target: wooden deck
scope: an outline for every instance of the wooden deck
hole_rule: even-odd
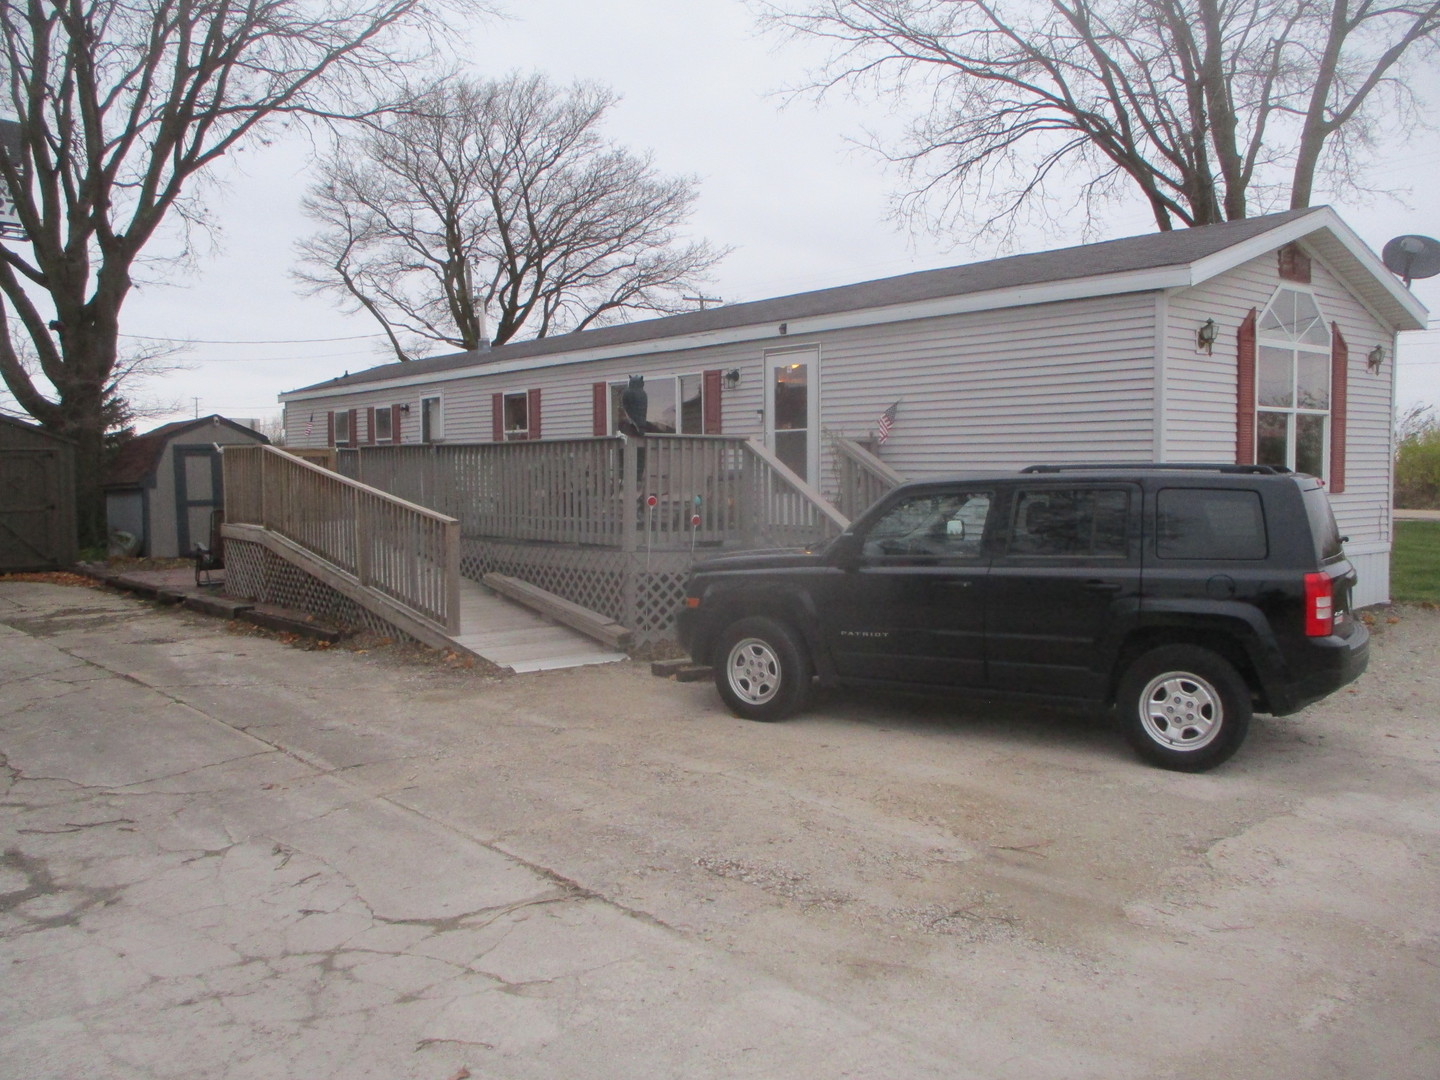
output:
[[[566,668],[626,660],[626,653],[611,651],[580,632],[561,626],[469,579],[462,578],[460,584],[460,631],[451,635],[455,644],[501,667],[519,673]]]

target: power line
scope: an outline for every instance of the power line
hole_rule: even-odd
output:
[[[245,340],[200,339],[171,336],[167,337],[122,333],[118,336],[139,340],[191,344],[232,345],[287,344],[303,344],[363,340],[383,338],[384,334],[379,333],[341,337],[305,339],[267,339]]]
[[[322,354],[311,354],[300,356],[252,357],[194,357],[176,358],[176,362],[184,364],[235,363],[295,362],[346,357],[364,358],[365,354],[353,350],[341,352]]]

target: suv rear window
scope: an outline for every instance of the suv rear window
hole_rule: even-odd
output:
[[[1160,490],[1157,495],[1157,525],[1156,550],[1159,558],[1239,560],[1264,559],[1267,554],[1265,522],[1259,492],[1247,490],[1172,488]]]
[[[1315,544],[1317,556],[1322,563],[1342,556],[1342,541],[1332,509],[1324,489],[1318,485],[1302,491],[1302,497]]]

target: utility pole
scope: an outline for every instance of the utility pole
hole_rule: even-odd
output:
[[[706,303],[712,303],[719,304],[723,303],[723,299],[718,297],[708,297],[701,294],[696,296],[682,296],[682,300],[690,302],[698,302],[700,311],[706,310]]]

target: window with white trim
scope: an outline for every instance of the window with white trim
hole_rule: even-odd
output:
[[[525,439],[528,435],[530,426],[529,417],[529,392],[523,391],[504,393],[502,402],[503,430],[505,439]]]
[[[376,407],[373,413],[374,421],[374,429],[371,435],[372,441],[377,443],[390,442],[392,438],[392,413],[389,405]]]
[[[350,444],[352,435],[350,422],[351,416],[349,410],[339,410],[334,412],[334,446],[346,446]]]
[[[644,387],[647,397],[646,421],[656,432],[704,435],[704,378],[701,371],[676,375],[644,376]],[[609,383],[610,431],[612,435],[620,431],[621,409],[621,397],[627,386],[627,380]]]
[[[438,397],[423,397],[420,402],[421,422],[421,440],[424,444],[443,440],[443,425],[442,398]]]
[[[1312,293],[1282,286],[1268,305],[1257,324],[1256,462],[1277,465],[1325,478],[1329,459],[1331,392],[1331,332]]]

